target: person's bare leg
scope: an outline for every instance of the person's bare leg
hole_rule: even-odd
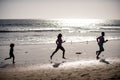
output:
[[[59,49],[58,46],[55,51],[54,51],[50,57],[51,61],[53,56]]]

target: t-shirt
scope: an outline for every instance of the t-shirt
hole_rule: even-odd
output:
[[[98,44],[100,45],[104,45],[102,44],[106,41],[104,41],[104,38],[105,37],[101,36],[97,38],[98,40]]]

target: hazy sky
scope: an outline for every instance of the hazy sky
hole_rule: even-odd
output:
[[[0,19],[20,19],[37,19],[55,19],[57,18],[74,19],[78,18],[76,19],[120,19],[120,0],[0,0]]]

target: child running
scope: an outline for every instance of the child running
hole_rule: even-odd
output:
[[[10,52],[9,53],[10,57],[6,58],[5,59],[5,60],[13,58],[13,65],[15,63],[14,59],[15,61],[15,57],[13,53],[14,51],[14,44],[12,42],[10,45]]]
[[[63,52],[63,54],[62,58],[65,59],[66,59],[65,56],[65,50],[62,46],[62,43],[66,42],[62,40],[62,34],[61,33],[57,35],[59,36],[56,37],[58,37],[56,41],[57,46],[55,51],[54,51],[50,57],[51,61],[53,56],[60,48]]]
[[[97,54],[96,59],[99,59],[99,55],[100,55],[102,51],[104,51],[103,43],[107,42],[109,40],[104,40],[105,32],[101,32],[101,36],[97,38],[98,46],[99,46],[99,50],[97,51],[96,52],[96,56]]]

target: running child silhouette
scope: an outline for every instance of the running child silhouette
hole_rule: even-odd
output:
[[[9,53],[10,57],[6,58],[5,59],[5,60],[13,58],[13,61],[12,61],[14,65],[15,61],[15,57],[13,51],[14,53],[14,44],[12,42],[10,45],[10,52]]]
[[[102,54],[100,53],[104,51],[103,43],[108,42],[106,41],[109,41],[104,39],[105,33],[106,32],[101,32],[101,36],[98,37],[97,40],[99,48],[98,52],[97,50],[96,52],[96,56],[97,54],[96,59],[99,59],[99,55]]]
[[[57,46],[55,50],[50,57],[51,61],[53,56],[60,48],[63,52],[63,54],[62,58],[65,59],[66,59],[65,56],[65,50],[62,46],[62,43],[66,42],[62,40],[62,34],[60,34],[62,33],[58,34],[56,42]]]

